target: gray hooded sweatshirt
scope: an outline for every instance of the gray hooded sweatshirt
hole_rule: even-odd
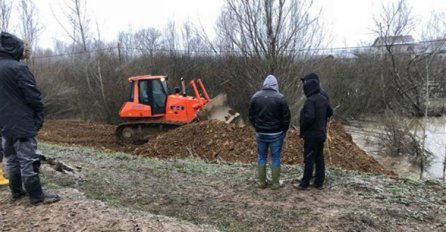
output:
[[[272,75],[268,75],[264,81],[262,89],[253,95],[250,103],[249,114],[249,118],[251,125],[255,128],[257,133],[268,134],[272,134],[284,132],[288,130],[290,122],[290,111],[284,96],[279,91],[277,79]]]
[[[279,92],[279,89],[278,82],[275,76],[271,75],[268,75],[265,79],[263,85],[263,89],[273,89],[278,92]]]

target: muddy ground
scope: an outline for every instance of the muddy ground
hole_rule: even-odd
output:
[[[87,199],[82,192],[73,188],[58,188],[52,190],[63,196],[63,200],[56,204],[50,205],[31,206],[25,198],[11,203],[9,199],[9,194],[6,188],[0,188],[0,231],[15,231],[19,232],[32,231],[43,231],[47,232],[52,231],[58,232],[63,231],[152,231],[156,232],[161,231],[218,231],[210,226],[199,226],[180,220],[163,216],[151,214],[147,212],[121,207],[111,207],[98,200]]]
[[[166,159],[192,157],[205,160],[209,162],[234,162],[251,163],[256,161],[257,156],[254,130],[248,126],[239,126],[217,121],[213,121],[189,124],[152,138],[148,143],[141,146],[120,144],[116,139],[114,134],[115,126],[104,124],[62,120],[51,120],[46,122],[43,129],[39,135],[39,139],[49,142],[61,144],[88,146],[103,149],[107,151],[114,151],[125,152],[141,156],[161,158]],[[331,122],[328,132],[328,138],[326,142],[325,155],[326,163],[330,166],[335,166],[350,170],[356,170],[377,173],[394,174],[387,170],[378,162],[362,150],[353,142],[351,137],[340,123]],[[303,164],[303,141],[299,138],[297,130],[291,129],[287,135],[283,149],[282,160],[283,164]]]
[[[91,149],[42,144],[40,148],[44,154],[77,168],[75,173],[65,174],[56,171],[44,164],[42,176],[46,186],[62,195],[63,199],[60,203],[44,206],[30,207],[25,200],[13,203],[6,200],[7,192],[4,188],[0,189],[0,229],[14,231],[194,231],[217,229],[223,231],[446,231],[446,185],[433,181],[417,181],[383,175],[329,168],[327,172],[326,188],[322,190],[312,189],[305,191],[296,191],[290,183],[302,174],[301,165],[285,165],[282,177],[285,187],[276,191],[270,189],[260,190],[255,185],[255,166],[251,164],[214,164],[194,159],[162,160],[118,153],[113,154]]]

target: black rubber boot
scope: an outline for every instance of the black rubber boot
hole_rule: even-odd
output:
[[[12,197],[12,201],[17,200],[21,198],[26,195],[26,191],[23,189],[22,178],[20,173],[9,174],[9,187],[11,191]]]
[[[57,194],[47,193],[43,192],[41,186],[40,179],[38,175],[34,175],[36,176],[24,177],[24,180],[25,188],[29,195],[30,201],[31,204],[35,205],[40,203],[44,203],[47,204],[56,202],[60,200],[60,198]]]

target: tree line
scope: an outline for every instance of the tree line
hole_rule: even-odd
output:
[[[388,109],[408,116],[421,116],[429,112],[428,105],[432,97],[439,98],[444,97],[445,82],[442,51],[446,32],[444,14],[435,12],[422,33],[423,39],[441,41],[427,51],[410,51],[400,52],[401,46],[391,39],[410,34],[416,25],[406,0],[401,0],[394,4],[383,5],[380,15],[374,16],[376,38],[383,38],[381,52],[377,53],[367,49],[344,55],[332,55],[320,52],[317,48],[326,47],[329,35],[321,20],[321,13],[314,9],[313,1],[303,0],[225,0],[216,26],[216,37],[211,40],[204,30],[189,22],[180,25],[170,22],[162,29],[151,28],[120,32],[115,42],[104,42],[100,36],[100,28],[94,29],[85,0],[64,0],[63,10],[68,24],[61,24],[72,42],[58,42],[53,49],[38,49],[38,38],[42,30],[33,0],[20,0],[17,7],[13,8],[11,0],[0,0],[0,15],[2,30],[8,30],[10,13],[16,8],[22,22],[17,33],[34,45],[34,59],[27,61],[37,78],[43,93],[48,117],[71,117],[115,123],[119,120],[117,114],[120,106],[128,97],[127,77],[142,74],[160,74],[169,76],[172,85],[177,85],[180,77],[187,79],[201,77],[214,95],[223,92],[228,92],[230,104],[244,115],[251,95],[260,88],[263,78],[268,74],[277,75],[282,92],[287,96],[294,116],[298,112],[303,100],[300,77],[309,72],[315,72],[320,75],[322,84],[332,98],[332,104],[337,110],[338,115],[349,118],[372,114],[380,114]]]
[[[211,39],[204,30],[190,22],[184,22],[181,26],[169,21],[163,29],[149,28],[120,32],[115,41],[107,42],[101,39],[99,28],[92,23],[85,0],[64,0],[63,10],[66,23],[60,23],[71,41],[67,42],[58,41],[53,49],[38,49],[38,39],[42,29],[33,0],[20,0],[17,7],[13,9],[11,0],[0,0],[0,25],[3,31],[10,29],[9,20],[12,11],[19,14],[21,23],[16,32],[34,45],[34,57],[26,61],[35,75],[43,95],[46,118],[74,118],[112,123],[119,123],[118,112],[123,102],[129,98],[129,88],[128,77],[143,74],[168,75],[170,87],[178,86],[180,77],[187,79],[202,78],[211,94],[227,93],[229,104],[246,118],[250,98],[261,86],[266,75],[274,74],[278,79],[281,92],[287,97],[293,116],[293,122],[297,124],[297,116],[304,99],[300,78],[311,71],[320,75],[322,86],[328,93],[336,115],[342,118],[356,118],[369,115],[393,114],[414,117],[444,112],[444,106],[434,106],[435,101],[446,97],[444,57],[446,37],[446,22],[444,13],[433,12],[432,17],[425,26],[421,34],[423,41],[433,41],[423,49],[411,50],[395,39],[412,33],[417,25],[407,1],[401,0],[392,4],[384,4],[380,14],[374,17],[375,24],[373,32],[381,42],[380,47],[372,47],[343,54],[328,54],[317,49],[327,47],[330,34],[321,19],[321,11],[316,10],[312,0],[225,0],[215,27],[216,37]],[[399,135],[394,144],[404,135]],[[394,126],[397,122],[388,124]]]

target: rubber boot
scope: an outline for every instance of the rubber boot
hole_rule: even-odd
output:
[[[31,204],[35,205],[38,204],[43,203],[47,204],[56,202],[60,200],[59,196],[55,194],[43,192],[41,186],[40,179],[38,175],[34,175],[36,176],[24,177],[24,182],[26,191],[28,192]]]
[[[23,189],[22,178],[20,172],[18,173],[14,173],[9,175],[9,186],[12,196],[12,200],[14,201],[19,199],[26,195],[26,191]]]
[[[259,183],[258,187],[262,189],[265,189],[267,187],[266,178],[266,165],[262,166],[258,166],[258,173]]]
[[[9,180],[4,177],[3,168],[3,166],[1,162],[0,165],[0,185],[7,185],[9,184]]]
[[[279,167],[275,167],[277,168],[272,168],[272,186],[271,188],[275,190],[280,188],[283,187],[280,183],[280,178],[281,168]]]

